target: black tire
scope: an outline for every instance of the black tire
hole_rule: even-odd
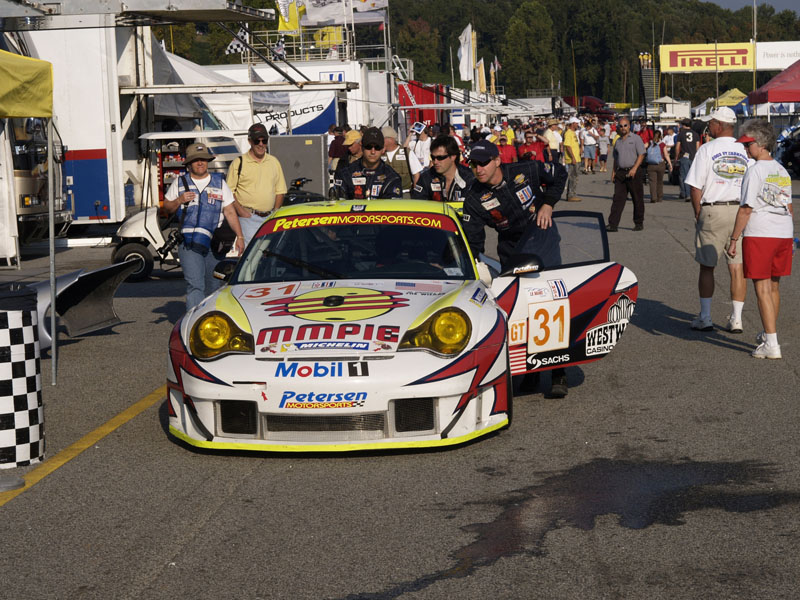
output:
[[[146,280],[152,272],[154,265],[154,260],[147,248],[143,245],[138,243],[128,243],[123,245],[115,252],[113,262],[118,263],[124,262],[131,259],[139,259],[142,265],[125,279],[131,282]]]

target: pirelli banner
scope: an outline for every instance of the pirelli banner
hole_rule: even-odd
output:
[[[660,46],[660,65],[662,73],[683,73],[752,71],[754,67],[754,59],[755,55],[754,46],[750,41],[743,43],[696,44],[664,45]]]

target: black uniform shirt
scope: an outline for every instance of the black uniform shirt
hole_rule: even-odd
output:
[[[359,159],[336,171],[334,178],[334,189],[336,196],[341,199],[381,199],[402,198],[402,192],[401,179],[397,172],[381,160],[375,169],[367,169],[363,164],[362,159]]]
[[[489,226],[498,231],[498,249],[502,246],[510,247],[514,245],[528,226],[534,215],[529,209],[533,206],[538,210],[544,204],[554,206],[563,192],[567,177],[566,169],[560,164],[543,163],[537,160],[500,165],[504,175],[501,183],[496,186],[481,183],[477,179],[465,190],[463,225],[467,239],[474,256],[484,251],[485,235],[484,227]]]
[[[411,199],[418,199],[451,202],[463,201],[464,192],[476,178],[469,168],[457,163],[457,173],[454,177],[449,193],[446,192],[446,180],[444,176],[439,174],[432,167],[421,172],[417,183],[411,191]]]

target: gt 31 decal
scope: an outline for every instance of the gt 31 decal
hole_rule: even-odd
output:
[[[408,301],[398,292],[360,288],[342,287],[343,288],[314,290],[291,298],[281,298],[263,303],[265,310],[273,316],[291,316],[310,321],[357,321],[380,316],[395,308],[408,306]]]
[[[296,362],[278,363],[275,374],[275,378],[292,378],[296,377],[305,378],[309,377],[316,378],[364,377],[369,375],[368,363],[364,361],[357,362],[316,362],[312,364],[300,364]]]
[[[522,320],[518,321],[509,322],[509,343],[511,346],[525,343],[527,338],[527,322]]]
[[[616,344],[624,331],[635,308],[635,303],[627,295],[623,294],[608,310],[608,322],[604,324],[588,330],[586,334],[586,355],[589,356],[608,353]]]
[[[569,347],[570,319],[570,309],[569,300],[558,300],[550,302],[528,305],[528,352],[532,354],[565,348]]]
[[[325,393],[317,393],[313,392],[303,393],[299,393],[292,391],[285,391],[282,396],[279,406],[279,408],[299,408],[303,409],[336,408],[350,408],[363,406],[367,398],[367,392]]]

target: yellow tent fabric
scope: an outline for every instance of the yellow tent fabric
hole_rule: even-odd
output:
[[[53,111],[53,87],[52,64],[48,62],[18,55],[0,50],[0,118],[52,117]]]
[[[283,16],[279,14],[278,19],[278,31],[282,32],[286,35],[299,35],[302,29],[299,23],[301,16],[305,14],[306,10],[304,5],[302,5],[298,8],[296,0],[289,3],[288,10],[288,20],[284,20]]]
[[[717,103],[718,106],[733,106],[739,103],[743,99],[748,95],[742,92],[738,88],[734,88],[725,92],[718,98]]]

